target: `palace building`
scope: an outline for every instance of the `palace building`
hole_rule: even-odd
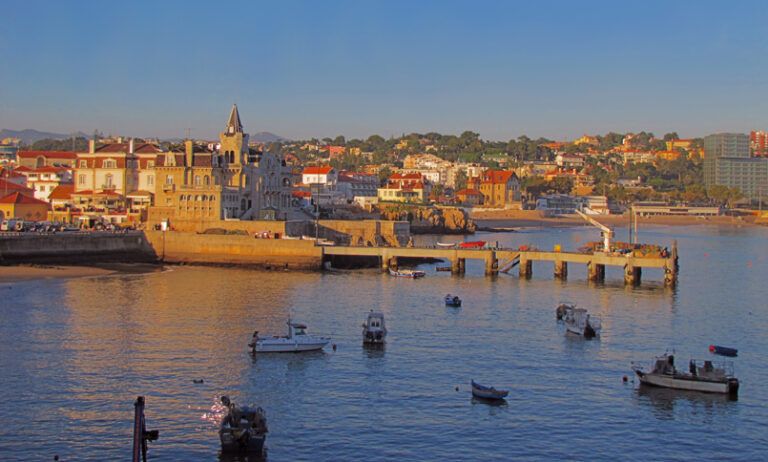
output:
[[[248,135],[243,130],[237,106],[233,105],[225,130],[220,135],[220,143],[215,150],[193,145],[192,141],[186,141],[183,152],[169,151],[159,155],[154,166],[154,205],[150,210],[150,221],[156,223],[167,220],[174,226],[220,220],[233,220],[284,219],[291,204],[291,171],[280,155],[248,148]]]

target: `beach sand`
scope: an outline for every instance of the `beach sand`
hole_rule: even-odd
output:
[[[38,265],[18,265],[16,266],[0,266],[0,283],[25,281],[37,279],[67,278],[88,277],[108,275],[117,271],[102,268],[79,266],[60,266]]]

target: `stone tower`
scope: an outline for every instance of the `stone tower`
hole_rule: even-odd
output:
[[[220,135],[220,139],[221,145],[220,152],[224,157],[227,163],[231,165],[245,165],[248,161],[248,135],[244,133],[238,110],[234,103],[225,129]]]

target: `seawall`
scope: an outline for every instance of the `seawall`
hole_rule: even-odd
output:
[[[51,234],[17,233],[0,234],[0,263],[55,263],[84,264],[96,262],[153,262],[157,260],[157,255],[143,232],[130,232],[122,233],[100,232],[81,233],[76,232]]]
[[[166,232],[154,231],[145,231],[147,239],[160,259],[168,263],[178,263],[249,266],[270,269],[290,269],[317,270],[322,268],[323,250],[310,240],[276,239],[258,239],[245,235],[218,235],[187,233],[171,231]]]

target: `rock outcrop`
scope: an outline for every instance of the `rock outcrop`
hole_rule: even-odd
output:
[[[463,209],[452,207],[422,206],[399,204],[381,205],[379,211],[383,220],[401,220],[410,222],[411,234],[470,234],[475,232],[476,228],[475,224]]]

